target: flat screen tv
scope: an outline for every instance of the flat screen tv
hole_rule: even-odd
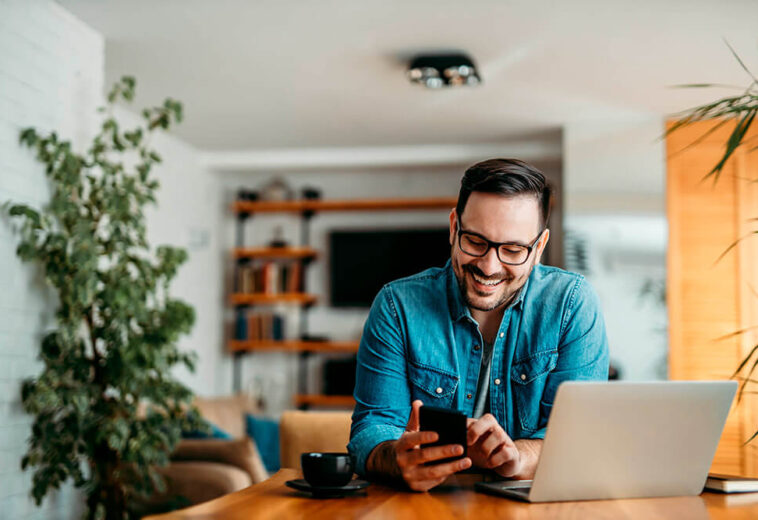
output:
[[[417,273],[431,267],[443,267],[450,256],[449,233],[448,228],[433,228],[431,229],[394,229],[346,230],[334,231],[329,234],[330,272],[330,298],[332,307],[369,307],[382,286],[388,282]]]

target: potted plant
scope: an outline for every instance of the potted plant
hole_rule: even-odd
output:
[[[161,106],[143,110],[141,126],[123,132],[112,113],[115,102],[133,100],[136,80],[124,76],[108,93],[102,126],[85,153],[80,154],[54,132],[44,135],[29,127],[20,133],[20,144],[31,149],[44,167],[53,192],[48,205],[40,210],[21,204],[7,204],[11,216],[20,221],[17,254],[23,261],[36,263],[57,297],[56,328],[45,332],[39,349],[42,371],[22,384],[22,406],[34,419],[22,468],[34,469],[31,494],[39,505],[48,492],[70,479],[86,495],[88,518],[129,519],[129,503],[164,486],[156,467],[166,464],[184,429],[202,428],[196,414],[187,413],[193,393],[171,376],[171,369],[178,364],[194,369],[194,354],[180,351],[176,343],[180,335],[189,333],[194,321],[194,308],[168,295],[169,283],[187,257],[185,250],[161,245],[154,254],[148,246],[143,208],[153,202],[159,185],[150,172],[162,159],[148,144],[152,132],[167,129],[182,119],[182,104],[169,98]]]
[[[716,120],[717,122],[705,135],[701,136],[695,144],[726,124],[735,124],[724,145],[724,152],[722,156],[704,176],[704,180],[710,178],[717,182],[728,160],[740,146],[748,146],[748,152],[758,150],[758,143],[752,142],[746,137],[758,113],[758,79],[747,67],[731,46],[727,45],[739,64],[752,80],[745,89],[737,95],[721,98],[709,103],[686,110],[679,114],[675,122],[667,129],[666,136],[686,126],[699,121]],[[755,345],[748,354],[740,363],[732,375],[741,382],[738,397],[739,402],[749,385],[758,383],[758,379],[752,376],[758,367],[758,345]],[[680,85],[686,88],[708,88],[722,85],[704,83],[698,84]],[[738,244],[739,240],[730,245],[721,255],[720,259]],[[751,435],[746,444],[758,437],[758,430]],[[733,334],[742,334],[744,330]],[[757,230],[750,234],[758,234]]]

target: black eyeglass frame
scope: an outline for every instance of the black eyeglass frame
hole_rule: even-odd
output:
[[[506,242],[500,243],[492,241],[478,233],[470,231],[463,230],[460,222],[460,218],[456,216],[458,243],[459,249],[467,255],[480,258],[486,256],[491,248],[495,248],[496,256],[501,263],[506,265],[517,266],[525,264],[528,260],[535,246],[542,236],[546,228],[543,228],[538,235],[530,245],[526,245],[512,242]],[[527,254],[523,261],[519,263],[507,262],[502,260],[499,253],[500,246],[514,246],[526,248]],[[464,250],[462,244],[462,234],[472,235],[487,243],[487,249],[480,255],[470,253]]]

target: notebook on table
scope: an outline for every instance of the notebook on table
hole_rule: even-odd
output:
[[[752,478],[710,473],[705,484],[705,490],[724,493],[749,493],[758,492],[758,478]]]

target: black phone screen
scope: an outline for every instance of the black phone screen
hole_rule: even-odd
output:
[[[436,431],[439,437],[436,442],[425,444],[424,447],[429,446],[437,446],[455,444],[460,444],[463,448],[463,455],[452,457],[445,459],[434,461],[431,464],[437,464],[455,460],[465,457],[466,453],[467,441],[466,415],[460,411],[443,408],[424,405],[420,409],[420,431]]]

